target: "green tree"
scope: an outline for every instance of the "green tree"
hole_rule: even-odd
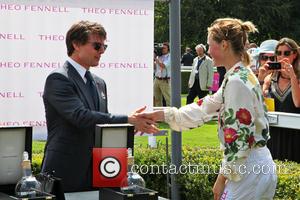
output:
[[[229,17],[238,18],[251,21],[257,26],[259,33],[250,35],[250,41],[258,44],[267,39],[279,39],[283,37],[289,37],[299,42],[300,40],[300,1],[296,0],[253,0],[249,1],[239,0],[181,0],[181,31],[182,51],[186,45],[193,47],[199,43],[206,43],[207,37],[207,28],[215,19],[223,17]],[[155,42],[169,41],[169,6],[168,2],[156,2],[155,7]]]

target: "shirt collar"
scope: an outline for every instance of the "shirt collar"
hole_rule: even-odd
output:
[[[170,53],[166,53],[168,54],[164,54],[160,57],[165,58],[169,57]]]
[[[84,81],[85,83],[86,81],[85,74],[87,70],[82,66],[71,58],[72,57],[68,57],[67,61],[74,67]]]
[[[244,67],[243,63],[240,61],[238,62],[229,69],[224,76],[224,79],[228,77],[237,67]]]
[[[204,54],[202,57],[199,57],[198,55],[198,60],[200,60],[206,57],[205,56]]]

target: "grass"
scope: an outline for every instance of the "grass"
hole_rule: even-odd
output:
[[[218,147],[219,143],[217,137],[217,123],[215,122],[210,122],[200,127],[182,132],[182,143],[184,146],[197,147]],[[42,154],[43,154],[44,149],[45,141],[33,141],[33,145],[32,152],[33,150],[33,155]],[[135,139],[135,147],[143,146],[144,147],[148,145],[148,137],[140,136],[136,136]],[[162,123],[160,126],[161,129],[168,129],[168,135],[169,145],[171,145],[171,132],[168,128],[167,124]],[[157,144],[160,145],[165,145],[166,141],[166,136],[157,136]]]
[[[197,128],[185,131],[182,132],[182,145],[186,146],[195,147],[218,147],[219,143],[217,137],[217,122],[210,122],[198,128]],[[144,137],[140,136],[142,137],[135,137],[135,146],[147,146],[148,142],[148,137]],[[168,129],[169,133],[168,136],[169,144],[171,144],[171,134],[168,125],[164,124],[160,124],[160,129]],[[164,136],[159,136],[158,135],[157,140],[158,145],[164,145],[166,140]]]

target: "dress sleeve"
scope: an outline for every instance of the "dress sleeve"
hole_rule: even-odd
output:
[[[186,130],[192,128],[194,128],[200,126],[204,123],[213,119],[218,115],[217,111],[220,109],[222,100],[221,90],[212,95],[213,96],[207,96],[201,99],[196,103],[194,103],[184,106],[179,109],[174,107],[165,109],[164,112],[165,118],[165,122],[167,122],[173,130],[178,131]]]
[[[222,124],[221,128],[224,135],[224,145],[225,149],[224,153],[224,157],[222,161],[221,173],[230,180],[235,181],[241,180],[242,176],[241,172],[239,171],[240,165],[244,164],[246,159],[249,155],[251,146],[254,142],[255,124],[254,125],[255,111],[255,107],[254,103],[255,94],[246,85],[241,79],[235,79],[228,82],[224,92],[224,114],[222,120]]]

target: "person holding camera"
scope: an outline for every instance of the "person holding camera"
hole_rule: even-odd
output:
[[[275,111],[292,113],[296,113],[300,114],[300,86],[299,82],[300,76],[300,53],[299,47],[295,41],[289,38],[282,38],[278,43],[275,51],[278,62],[272,63],[275,66],[268,64],[268,70],[273,72],[267,76],[266,76],[263,87],[263,91],[265,96],[267,95],[274,99]],[[299,142],[300,140],[300,132],[299,130],[283,128],[276,128],[276,130],[271,128],[271,135],[273,131],[277,132],[272,135],[269,145],[274,158],[283,160],[286,159],[293,161],[300,162],[300,154],[298,153],[300,150]]]
[[[266,40],[261,43],[259,48],[258,49],[258,53],[254,54],[254,59],[257,60],[256,67],[258,70],[258,74],[257,74],[260,84],[263,85],[265,77],[272,71],[268,70],[268,64],[266,63],[272,62],[276,60],[275,49],[278,42],[277,40],[269,39],[270,40]]]
[[[159,107],[163,106],[163,98],[164,98],[166,102],[166,106],[170,106],[170,95],[171,89],[170,82],[171,68],[170,53],[169,44],[166,42],[164,42],[162,48],[162,55],[160,55],[154,59],[154,60],[156,67],[155,71],[154,88],[154,106]]]

